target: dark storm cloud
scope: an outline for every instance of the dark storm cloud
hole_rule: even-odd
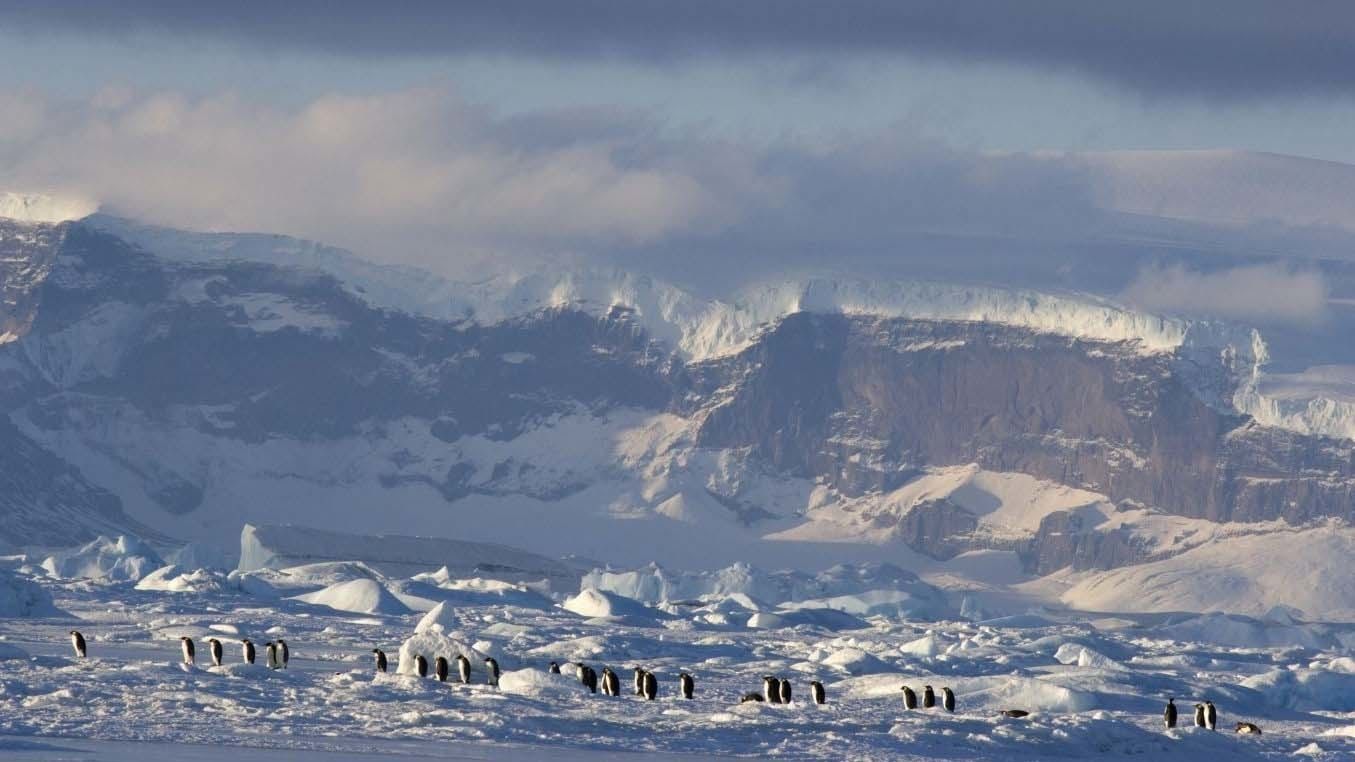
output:
[[[171,0],[123,0],[115,3],[0,1],[0,22],[11,29],[105,35],[164,33],[276,49],[300,49],[359,56],[409,56],[499,53],[553,59],[622,59],[662,63],[707,56],[736,57],[751,54],[790,56],[905,55],[947,60],[1017,64],[1093,76],[1150,95],[1204,95],[1222,98],[1355,91],[1355,3],[1339,0],[1286,3],[1269,0],[1190,0],[978,2],[967,0],[693,0],[677,2],[654,0],[491,0],[487,2],[354,2],[309,0],[196,3]]]

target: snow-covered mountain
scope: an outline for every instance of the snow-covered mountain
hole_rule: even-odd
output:
[[[1143,314],[1090,296],[950,284],[815,278],[757,283],[726,299],[709,299],[648,276],[611,270],[585,270],[455,283],[411,270],[373,265],[337,249],[278,236],[188,233],[97,215],[73,223],[0,222],[0,285],[6,297],[0,379],[7,480],[0,537],[12,545],[67,544],[121,528],[155,541],[174,537],[234,553],[242,524],[296,523],[364,534],[443,536],[627,564],[659,562],[714,568],[740,560],[821,568],[842,560],[962,563],[974,553],[1003,553],[1024,572],[1104,569],[1170,557],[1194,546],[1162,537],[1220,523],[1351,517],[1353,442],[1264,424],[1240,412],[1257,389],[1268,351],[1259,334],[1245,327]]]

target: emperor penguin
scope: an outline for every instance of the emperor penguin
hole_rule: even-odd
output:
[[[213,666],[221,666],[222,662],[222,644],[217,638],[208,638],[209,648]]]
[[[559,664],[555,661],[550,661],[548,671],[551,674],[560,674],[561,672]]]
[[[82,659],[87,658],[87,651],[85,639],[79,631],[71,629],[70,634],[72,644],[76,657]]]
[[[375,668],[377,672],[383,673],[387,672],[388,664],[386,654],[380,648],[374,648],[372,652],[375,657]]]
[[[762,694],[755,692],[744,693],[740,700],[740,703],[761,702],[765,701]]]
[[[181,646],[184,664],[191,665],[195,664],[195,649],[193,641],[189,636],[181,636]]]
[[[1217,720],[1217,712],[1215,706],[1212,701],[1205,701],[1206,725],[1210,731],[1216,730]]]
[[[419,677],[426,677],[428,668],[427,659],[422,655],[416,655],[415,660],[416,671]]]
[[[810,683],[811,696],[814,703],[818,705],[822,705],[826,703],[826,695],[824,686],[820,681],[815,680]]]
[[[266,666],[272,670],[280,669],[277,644],[273,641],[269,641],[265,645]]]
[[[789,679],[780,679],[779,690],[779,695],[780,703],[784,704],[788,704],[792,703],[792,686]]]
[[[643,695],[643,681],[645,670],[638,666],[633,668],[634,692],[636,696]]]
[[[470,680],[470,662],[468,658],[459,653],[456,657],[459,677],[462,684],[469,684]]]
[[[694,698],[694,678],[689,673],[683,672],[679,674],[680,691],[683,698],[689,700]]]
[[[645,671],[643,679],[643,694],[646,700],[653,701],[657,696],[657,680],[655,674],[649,671]]]
[[[1030,712],[1026,710],[1018,709],[1005,709],[1007,710],[1002,710],[1001,715],[1010,718],[1023,718],[1029,716]]]
[[[614,697],[619,695],[619,678],[615,672],[608,667],[604,667],[601,676],[601,682],[604,695]]]
[[[438,656],[435,660],[434,668],[436,677],[439,682],[446,682],[448,675],[448,662],[446,658],[442,656]]]
[[[1262,732],[1258,725],[1248,722],[1236,722],[1235,732],[1242,734],[1253,734],[1260,735]]]
[[[285,640],[279,639],[276,642],[278,650],[280,668],[286,669],[289,661],[289,648]]]
[[[906,685],[902,687],[903,698],[905,709],[912,710],[917,709],[918,705],[917,695],[910,687]]]
[[[1197,702],[1194,706],[1194,723],[1195,727],[1206,727],[1205,710],[1205,705]]]
[[[1174,703],[1174,697],[1169,697],[1168,701],[1163,714],[1164,725],[1166,729],[1172,729],[1176,727],[1178,714],[1177,709]]]
[[[487,684],[493,687],[498,687],[500,675],[501,674],[498,662],[492,657],[487,657],[485,661],[487,673]]]
[[[936,702],[933,687],[925,684],[922,703],[923,708],[933,708]]]
[[[592,667],[581,664],[579,668],[581,681],[588,690],[593,694],[597,694],[598,684],[598,677],[597,673]]]
[[[765,675],[763,679],[764,681],[764,689],[763,693],[768,703],[777,704],[781,703],[780,698],[780,683],[779,679],[771,675]]]
[[[953,713],[956,705],[954,693],[949,687],[943,687],[942,691],[943,693],[942,704],[944,709],[948,712]]]
[[[256,650],[254,645],[250,639],[241,639],[242,649],[242,654],[243,662],[251,665],[255,663],[256,659]]]

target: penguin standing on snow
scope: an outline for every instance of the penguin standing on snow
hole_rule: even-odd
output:
[[[1210,731],[1216,730],[1217,720],[1217,712],[1215,706],[1212,701],[1205,701],[1206,725]]]
[[[457,663],[459,677],[462,684],[470,684],[470,660],[462,654],[458,654],[455,658]]]
[[[1195,727],[1206,727],[1205,712],[1205,708],[1204,704],[1198,703],[1194,705],[1194,723]]]
[[[217,638],[209,638],[209,652],[214,666],[221,666],[222,662],[222,644]]]
[[[902,688],[903,698],[905,709],[912,710],[917,709],[918,705],[917,694],[908,686],[903,686]]]
[[[817,705],[822,705],[826,703],[826,693],[823,685],[819,680],[815,680],[810,683],[811,694],[813,702]]]
[[[435,660],[434,668],[436,677],[439,682],[446,682],[448,675],[448,662],[446,658],[442,656],[438,656]]]
[[[579,662],[577,666],[580,682],[593,694],[597,694],[598,684],[598,676],[595,670],[589,666]]]
[[[416,671],[419,677],[426,677],[428,668],[427,659],[422,655],[416,655],[415,660]]]
[[[286,670],[289,659],[289,648],[285,640],[279,639],[276,642],[278,650],[279,662],[281,668]]]
[[[763,679],[764,681],[764,695],[768,703],[778,704],[781,703],[780,698],[780,683],[779,679],[771,675],[765,675]]]
[[[76,630],[70,630],[72,646],[77,658],[83,659],[87,657],[86,643],[82,634]]]
[[[924,691],[922,703],[923,708],[933,708],[936,702],[933,688],[929,685],[924,686]]]
[[[645,671],[643,679],[643,695],[647,701],[655,700],[657,693],[657,679],[653,672]]]
[[[609,667],[604,667],[601,676],[601,682],[604,695],[614,697],[619,695],[619,676]]]
[[[948,687],[943,687],[943,693],[942,704],[944,709],[948,712],[953,713],[955,710],[955,697],[953,691]]]
[[[273,641],[269,641],[265,645],[266,666],[272,670],[276,670],[280,668],[277,643]]]
[[[181,636],[181,646],[184,664],[191,665],[195,665],[195,647],[192,639],[187,636]]]
[[[643,695],[643,682],[645,671],[642,667],[633,667],[634,694],[638,696]]]
[[[487,684],[493,687],[499,686],[500,670],[498,662],[492,657],[487,657],[485,661],[487,673]]]
[[[241,639],[242,649],[242,654],[243,662],[249,664],[255,664],[256,660],[256,650],[254,645],[250,639]]]
[[[1166,729],[1172,729],[1176,727],[1178,714],[1177,709],[1174,703],[1174,697],[1169,697],[1168,701],[1163,713],[1164,724]]]
[[[377,672],[383,673],[387,673],[388,663],[386,655],[380,648],[375,648],[372,652],[375,657],[375,668]]]
[[[552,661],[549,663],[548,672],[551,674],[561,674],[560,666],[556,661]]]
[[[792,703],[792,685],[788,679],[781,679],[779,686],[779,695],[780,703],[784,704],[788,704]]]
[[[679,675],[680,687],[680,691],[683,698],[689,700],[694,698],[694,679],[689,673],[683,672]]]

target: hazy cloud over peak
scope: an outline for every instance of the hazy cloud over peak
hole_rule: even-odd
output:
[[[283,3],[242,0],[225,5],[160,0],[127,0],[118,3],[0,2],[0,24],[30,32],[143,35],[212,40],[276,50],[316,51],[343,56],[435,56],[493,54],[562,59],[621,59],[660,63],[704,57],[901,55],[954,61],[1026,65],[1086,75],[1154,96],[1200,95],[1229,98],[1355,91],[1355,4],[1339,0],[1312,0],[1298,5],[1259,0],[1141,0],[1131,3],[1042,0],[1030,2],[981,2],[974,0],[845,0],[829,3],[806,0],[649,0],[557,2],[550,0],[486,0],[482,2],[414,2],[386,5],[358,2],[305,0]]]

